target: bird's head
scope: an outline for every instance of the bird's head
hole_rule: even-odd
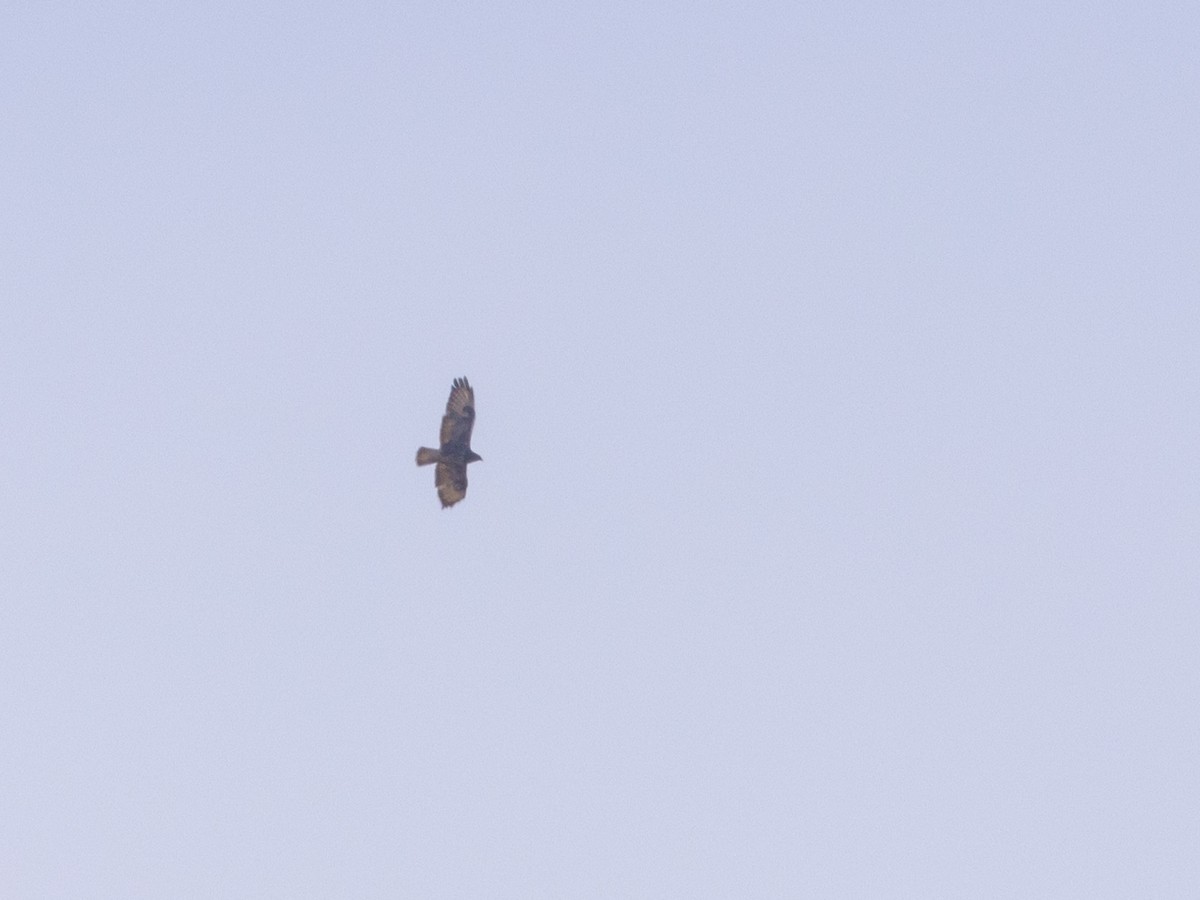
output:
[[[473,451],[469,451],[466,458],[466,462],[469,463],[478,461],[482,461],[482,457]]]

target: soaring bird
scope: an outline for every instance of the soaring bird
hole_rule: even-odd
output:
[[[454,379],[440,429],[440,450],[420,446],[416,455],[417,466],[435,464],[435,483],[443,508],[450,507],[465,497],[467,486],[467,465],[483,459],[471,450],[470,440],[475,417],[474,392],[465,377]]]

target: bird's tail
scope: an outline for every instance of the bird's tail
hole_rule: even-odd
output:
[[[425,447],[420,447],[417,452],[416,457],[416,465],[421,466],[436,463],[440,461],[440,454],[438,450]]]

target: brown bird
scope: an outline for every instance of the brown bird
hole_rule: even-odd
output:
[[[419,448],[416,455],[417,466],[435,464],[435,483],[443,508],[450,507],[464,498],[467,488],[467,464],[483,459],[470,449],[470,440],[475,417],[474,392],[465,377],[454,379],[441,426],[440,437],[440,449]]]

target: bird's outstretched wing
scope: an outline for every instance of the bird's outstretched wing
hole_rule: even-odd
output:
[[[439,462],[435,469],[435,483],[439,498],[444,508],[451,506],[464,498],[467,490],[467,468],[465,464],[444,462]]]
[[[448,444],[461,444],[469,446],[475,416],[474,393],[466,378],[456,378],[453,382],[440,432],[440,443],[444,446]],[[466,482],[464,466],[462,481],[464,491]],[[441,467],[438,471],[438,484],[441,484]]]

